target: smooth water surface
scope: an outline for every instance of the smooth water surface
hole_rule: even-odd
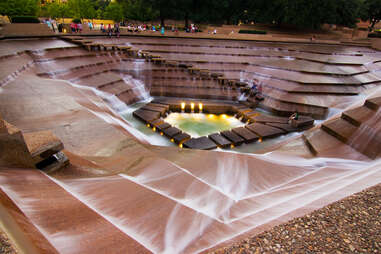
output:
[[[210,134],[223,131],[232,129],[237,127],[244,126],[244,123],[243,123],[234,117],[225,114],[217,115],[213,114],[191,113],[170,113],[165,119],[165,121],[187,133],[193,137],[198,138],[196,137],[206,136]]]

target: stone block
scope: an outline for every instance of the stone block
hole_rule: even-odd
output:
[[[174,127],[171,127],[167,128],[161,131],[165,134],[164,135],[170,138],[172,138],[177,135],[181,133],[181,130],[177,129],[179,128]]]
[[[157,125],[156,126],[157,130],[161,132],[162,132],[166,129],[171,127],[171,125],[165,122],[164,122],[162,123],[161,123]]]
[[[173,138],[175,143],[177,144],[181,144],[185,142],[186,141],[192,137],[189,134],[185,133],[181,133],[179,134],[174,136]]]
[[[220,133],[222,136],[231,141],[233,145],[237,146],[240,145],[246,141],[241,137],[235,133],[231,131],[224,131]]]
[[[365,105],[366,106],[370,108],[370,109],[377,110],[381,107],[381,97],[378,97],[374,98],[366,100]]]
[[[133,112],[133,116],[139,119],[145,123],[149,123],[159,118],[160,118],[160,112],[149,111],[147,110],[139,109]]]
[[[199,138],[192,138],[183,143],[183,147],[193,149],[207,150],[211,150],[217,148],[217,145],[211,140],[207,137],[201,137]]]
[[[233,132],[241,137],[245,140],[245,143],[249,143],[257,141],[259,138],[260,137],[246,128],[244,127],[239,127],[237,128],[232,129],[232,133]]]
[[[299,131],[301,130],[297,128],[290,125],[291,124],[285,123],[279,123],[269,122],[265,124],[272,127],[278,128],[285,131],[287,133],[292,132]]]
[[[345,143],[347,143],[350,138],[356,131],[358,127],[341,118],[339,118],[322,125],[322,129],[340,140]]]
[[[342,117],[343,118],[348,121],[352,124],[356,126],[360,126],[361,124],[369,119],[374,115],[375,111],[365,106],[364,106],[357,108],[353,109],[343,112]]]
[[[220,134],[219,133],[215,133],[208,136],[213,142],[217,144],[218,147],[225,148],[230,147],[232,143],[227,139]]]
[[[246,128],[255,133],[262,138],[270,138],[287,133],[284,130],[267,125],[259,123],[255,123],[253,124],[252,124],[245,126]]]

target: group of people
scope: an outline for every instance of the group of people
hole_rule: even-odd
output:
[[[81,33],[83,29],[83,27],[81,23],[76,23],[72,22],[70,25],[71,31],[73,33]]]
[[[106,26],[101,23],[100,28],[100,29],[103,33],[107,33],[107,35],[111,38],[114,34],[118,39],[120,36],[120,28],[119,23],[115,23],[112,28],[111,24],[108,24],[107,29]]]
[[[48,25],[49,28],[53,30],[53,32],[57,33],[58,31],[59,33],[63,32],[63,24],[61,23],[56,22],[56,20],[52,19],[46,19],[45,18],[44,23]]]

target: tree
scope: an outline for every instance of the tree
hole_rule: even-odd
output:
[[[146,1],[142,0],[126,0],[128,1],[124,1],[121,3],[123,7],[124,13],[124,15],[127,19],[138,20],[145,22],[145,21],[152,20],[158,17],[159,15],[158,11],[154,10],[151,5],[147,4]]]
[[[146,0],[148,5],[149,4],[150,4],[154,10],[158,10],[161,24],[162,27],[166,26],[165,25],[165,19],[167,19],[174,16],[175,11],[176,13],[175,4],[176,0]]]
[[[377,24],[381,19],[381,0],[365,0],[361,9],[361,18],[364,20],[369,20],[370,22],[370,30],[373,30],[376,23]]]
[[[50,17],[53,18],[62,18],[71,16],[70,10],[68,4],[65,2],[60,3],[58,2],[52,2],[47,5],[47,11]]]
[[[115,20],[113,21],[120,22],[122,19],[123,21],[123,12],[122,5],[116,2],[111,2],[106,8],[105,10],[104,17],[108,19]]]
[[[94,3],[90,0],[69,0],[68,2],[68,6],[70,10],[71,10],[74,17],[75,18],[81,18],[79,19],[88,18],[93,18],[97,15],[96,14],[94,7]]]
[[[36,16],[39,9],[39,1],[37,0],[2,0],[0,3],[0,14],[5,15],[9,17],[16,16]]]

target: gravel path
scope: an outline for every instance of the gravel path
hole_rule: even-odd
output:
[[[6,236],[4,232],[0,231],[0,254],[15,254],[17,253],[14,248],[10,242],[9,238]]]
[[[362,192],[355,194],[309,214],[303,217],[297,218],[287,223],[273,228],[269,231],[267,231],[229,247],[222,248],[214,252],[215,254],[230,253],[256,253],[334,253],[338,254],[343,253],[381,253],[381,183]]]

